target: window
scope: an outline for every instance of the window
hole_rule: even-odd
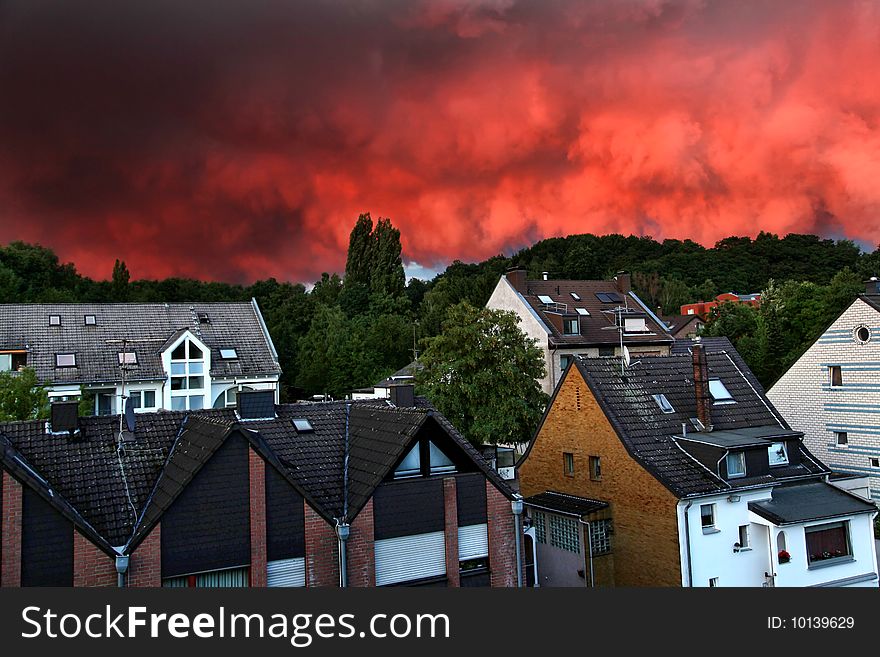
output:
[[[538,295],[538,298],[541,303],[547,305],[551,305],[554,303],[551,297],[550,297],[546,295]]]
[[[716,577],[714,578],[710,578],[709,581],[709,587],[718,587],[718,578]]]
[[[199,323],[204,324],[208,324],[210,323],[210,319],[208,314],[204,312],[199,312],[198,311],[197,316]]]
[[[621,303],[621,297],[616,293],[596,293],[596,296],[600,302],[605,303]]]
[[[577,335],[580,333],[579,318],[573,318],[569,319],[567,318],[563,320],[563,333],[566,335]]]
[[[49,318],[49,325],[52,326],[60,326],[61,324],[61,319],[60,315],[50,315]]]
[[[589,311],[585,308],[575,308],[576,312],[581,316],[590,316],[590,315]]]
[[[829,375],[830,383],[831,387],[842,387],[842,375],[841,366],[829,366]]]
[[[653,395],[653,398],[662,412],[667,414],[675,412],[673,407],[664,394],[661,393]]]
[[[0,372],[17,371],[27,365],[27,353],[23,351],[8,351],[6,352],[0,352]]]
[[[546,544],[546,517],[543,511],[532,511],[532,521],[535,528],[535,534],[537,542],[542,544]]]
[[[599,347],[598,351],[600,357],[609,357],[614,356],[614,347]]]
[[[308,419],[302,418],[296,418],[292,421],[297,432],[301,433],[306,432],[313,432],[314,430],[311,424]]]
[[[135,352],[118,352],[118,360],[120,365],[131,364],[135,365],[138,363],[137,356]]]
[[[205,392],[211,387],[206,383],[204,353],[195,343],[188,339],[183,341],[171,352],[171,410],[199,410],[204,408]]]
[[[599,456],[589,456],[589,464],[590,478],[593,480],[601,480],[601,460]]]
[[[643,318],[624,318],[624,331],[627,333],[634,333],[647,332],[646,320]]]
[[[734,401],[733,397],[724,385],[723,382],[718,379],[710,379],[709,384],[710,394],[716,403],[729,403]]]
[[[419,476],[421,473],[421,468],[420,445],[416,443],[397,468],[394,473],[394,478],[406,478]]]
[[[777,443],[773,443],[768,449],[769,462],[770,466],[784,465],[789,463],[788,459],[786,446],[784,442],[779,442]]]
[[[871,467],[878,468],[880,468],[880,458],[870,458],[870,463]]]
[[[597,555],[608,554],[611,550],[611,519],[595,520],[590,523],[590,542],[592,554]]]
[[[851,556],[848,526],[848,521],[809,527],[805,528],[806,545],[809,564]]]
[[[570,296],[576,301],[580,301],[582,299],[581,298],[578,294],[574,292],[570,292]]]
[[[834,435],[837,446],[846,446],[848,443],[848,433],[844,431],[835,431]]]
[[[221,358],[225,360],[234,360],[238,358],[236,349],[232,348],[220,348],[220,354]]]
[[[573,453],[563,452],[563,462],[564,474],[568,476],[574,476],[574,458]]]
[[[715,504],[704,504],[700,506],[701,520],[701,525],[704,532],[705,533],[715,529]]]
[[[732,452],[727,454],[726,461],[727,474],[728,478],[732,478],[745,476],[746,472],[745,457],[744,452]]]
[[[84,323],[85,325],[89,325],[91,326],[96,325],[96,316],[94,315],[85,315],[84,318]]]
[[[577,521],[571,518],[563,517],[554,514],[550,516],[550,544],[557,548],[575,553],[580,553],[580,541],[579,530]]]
[[[56,367],[60,368],[69,367],[76,367],[76,358],[75,354],[71,353],[62,353],[60,354],[56,354]]]
[[[741,551],[750,549],[750,540],[749,525],[740,525],[739,528],[739,550]]]
[[[395,470],[393,477],[397,479],[431,475],[453,473],[457,471],[455,463],[439,448],[431,440],[416,442]]]
[[[571,355],[564,354],[560,356],[560,370],[564,372],[568,366],[572,359]]]
[[[864,344],[870,341],[871,337],[871,330],[866,326],[858,326],[854,331],[854,335],[856,342]]]
[[[440,474],[453,473],[456,471],[456,467],[452,460],[435,445],[432,441],[428,441],[429,463],[429,470],[430,474]]]
[[[249,567],[244,567],[203,573],[199,574],[162,579],[162,586],[171,588],[190,587],[249,587]]]
[[[133,409],[151,409],[156,408],[156,392],[153,390],[146,390],[142,391],[132,391],[129,396],[132,400]]]

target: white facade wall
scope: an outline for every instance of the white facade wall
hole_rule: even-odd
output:
[[[779,380],[766,394],[795,431],[804,431],[806,446],[834,471],[870,476],[871,496],[876,503],[880,498],[880,467],[871,466],[871,458],[880,459],[880,312],[860,299],[854,302]],[[830,365],[840,365],[843,386],[831,388],[829,370]],[[870,328],[871,340],[861,345],[854,337],[854,331],[859,325]],[[848,442],[847,446],[837,446],[834,431],[847,431]]]

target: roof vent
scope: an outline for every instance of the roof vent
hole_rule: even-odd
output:
[[[396,385],[390,387],[390,399],[393,404],[398,407],[413,407],[415,404],[414,385]]]
[[[66,401],[64,402],[55,402],[51,404],[50,423],[50,429],[51,433],[68,433],[72,435],[79,431],[78,401]]]
[[[274,419],[276,417],[275,412],[275,394],[274,390],[259,390],[257,391],[239,391],[237,395],[237,409],[240,420]]]

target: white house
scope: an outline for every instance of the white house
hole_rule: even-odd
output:
[[[500,278],[486,305],[490,309],[513,311],[520,319],[519,328],[543,350],[546,372],[541,384],[544,391],[551,395],[567,365],[578,355],[591,357],[620,355],[622,343],[632,355],[667,355],[674,341],[666,325],[630,290],[630,275],[622,272],[610,281],[566,280],[548,280],[546,273],[542,280],[527,280],[525,269],[513,268]]]
[[[804,432],[804,443],[834,471],[869,477],[871,499],[880,501],[880,291],[876,278],[866,282],[865,294],[859,296],[776,383],[767,395],[794,429]]]
[[[274,390],[277,403],[280,368],[277,354],[255,299],[249,303],[95,304],[0,304],[0,371],[33,367],[39,380],[48,387],[51,401],[76,399],[87,393],[95,396],[95,413],[99,415],[117,414],[129,397],[136,412],[234,407],[239,390]]]

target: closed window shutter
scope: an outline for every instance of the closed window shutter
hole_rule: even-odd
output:
[[[464,561],[488,556],[488,538],[487,525],[486,523],[459,527],[458,533],[459,555],[459,560]]]
[[[267,562],[267,587],[301,587],[305,586],[305,561],[303,557],[281,560]]]
[[[446,575],[445,550],[445,536],[443,531],[378,540],[375,543],[376,584],[380,586]]]

